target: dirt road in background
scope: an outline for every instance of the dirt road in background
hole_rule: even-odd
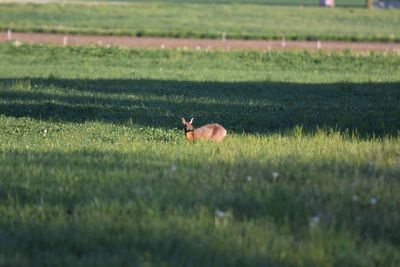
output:
[[[60,45],[79,45],[90,44],[108,46],[118,46],[138,48],[159,48],[163,49],[174,48],[202,50],[210,49],[231,50],[247,50],[251,49],[256,50],[316,50],[337,51],[350,50],[363,52],[369,51],[392,52],[400,52],[400,43],[377,43],[357,42],[315,41],[296,41],[274,40],[269,41],[263,40],[233,40],[189,39],[160,38],[138,37],[114,36],[79,35],[40,33],[30,33],[0,32],[0,41],[13,41],[33,44],[46,43]]]

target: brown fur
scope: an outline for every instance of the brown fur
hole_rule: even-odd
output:
[[[196,129],[194,129],[192,125],[193,119],[193,118],[189,122],[182,118],[182,122],[185,126],[185,131],[186,129],[185,135],[186,139],[190,141],[201,140],[209,140],[219,142],[223,141],[225,137],[227,132],[225,128],[219,124],[215,123],[216,124],[208,124]]]

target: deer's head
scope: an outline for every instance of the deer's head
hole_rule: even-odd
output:
[[[193,120],[194,119],[193,117],[190,121],[186,121],[182,116],[182,122],[184,126],[185,133],[189,132],[194,131],[194,127],[192,126]]]

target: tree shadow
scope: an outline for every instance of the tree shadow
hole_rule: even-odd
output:
[[[356,132],[362,137],[372,136],[397,135],[400,128],[400,82],[375,83],[371,82],[355,83],[346,82],[310,84],[283,82],[210,82],[133,79],[100,79],[96,80],[84,79],[32,78],[2,78],[0,82],[0,114],[12,117],[28,117],[44,120],[67,122],[101,121],[111,123],[122,123],[133,122],[134,124],[168,129],[180,127],[180,116],[194,116],[196,126],[212,122],[222,123],[230,132],[242,132],[263,134],[287,131],[296,126],[302,126],[305,132],[314,132],[318,127],[345,131]],[[19,91],[15,87],[21,87]]]

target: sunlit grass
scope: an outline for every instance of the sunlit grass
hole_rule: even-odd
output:
[[[0,29],[17,31],[50,32],[84,34],[98,34],[136,36],[178,37],[189,38],[209,38],[220,39],[223,32],[228,39],[269,39],[318,40],[375,41],[399,42],[399,29],[398,24],[399,10],[386,10],[358,8],[325,8],[296,5],[291,6],[261,5],[245,3],[224,4],[210,3],[168,3],[154,1],[128,4],[116,4],[98,3],[94,5],[73,3],[55,4],[0,4]],[[318,0],[313,2],[318,5]]]

